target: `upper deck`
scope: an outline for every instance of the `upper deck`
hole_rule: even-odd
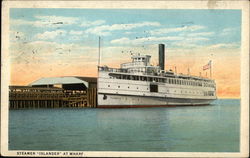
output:
[[[120,66],[120,68],[110,68],[107,66],[99,66],[98,71],[105,71],[115,73],[122,73],[126,75],[130,74],[133,75],[147,76],[162,77],[178,78],[185,79],[199,80],[201,81],[214,82],[213,80],[206,78],[198,76],[194,76],[181,74],[176,74],[172,71],[169,71],[161,70],[159,66],[154,66],[150,65],[150,60],[151,56],[147,55],[142,55],[138,54],[131,57],[132,61],[133,62],[123,63]]]
[[[189,80],[202,81],[211,83],[215,83],[214,80],[207,78],[196,76],[180,74],[175,74],[174,72],[170,71],[165,71],[161,70],[157,72],[152,72],[148,71],[133,73],[129,72],[128,69],[116,68],[112,68],[105,66],[99,66],[98,69],[99,72],[107,72],[111,75],[113,74],[117,76],[118,75],[125,76],[123,75],[129,76],[133,76],[133,77],[137,76],[144,77],[155,78],[159,79],[170,78]],[[129,78],[128,76],[127,78]]]

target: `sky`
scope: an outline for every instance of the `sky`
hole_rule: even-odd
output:
[[[53,9],[39,8],[34,9],[30,8],[10,8],[10,20],[9,31],[10,43],[9,52],[11,67],[11,85],[26,85],[42,77],[69,76],[97,76],[98,54],[98,37],[101,36],[101,65],[107,65],[111,67],[119,67],[121,63],[129,62],[131,57],[131,53],[138,53],[152,56],[151,62],[154,66],[158,64],[158,44],[165,43],[166,51],[165,67],[167,70],[176,68],[178,73],[187,73],[188,67],[192,75],[198,76],[200,72],[205,78],[210,76],[209,70],[203,71],[202,67],[212,60],[212,78],[217,82],[217,95],[221,98],[240,98],[240,63],[241,41],[241,10],[218,10],[198,9],[194,10],[156,9]]]

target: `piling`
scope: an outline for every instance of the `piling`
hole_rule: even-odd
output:
[[[64,89],[60,88],[48,88],[21,86],[10,86],[9,89],[9,109],[13,109],[34,108],[65,108],[69,107],[80,108],[89,107],[93,108],[97,107],[97,99],[96,101],[97,95],[97,90],[96,88],[92,88],[88,89],[85,91],[65,91]]]

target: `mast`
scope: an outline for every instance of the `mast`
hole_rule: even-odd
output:
[[[210,59],[210,79],[212,79],[212,61]]]
[[[96,102],[97,100],[97,105],[95,106],[98,106],[99,102],[98,98],[99,86],[99,73],[100,59],[100,48],[101,44],[100,41],[101,39],[99,35],[99,42],[98,55],[98,62],[97,75],[98,75],[97,78],[97,97]]]
[[[99,35],[99,44],[98,57],[98,68],[100,65],[100,52],[101,42],[100,44],[101,37]]]

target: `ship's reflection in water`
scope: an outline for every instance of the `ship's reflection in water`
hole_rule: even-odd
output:
[[[176,151],[181,152],[235,152],[239,151],[239,132],[240,100],[216,100],[213,105],[205,106],[196,106],[164,108],[151,108],[107,109],[46,109],[24,110],[11,110],[9,118],[9,150],[66,150],[89,151],[161,151],[172,152]]]

